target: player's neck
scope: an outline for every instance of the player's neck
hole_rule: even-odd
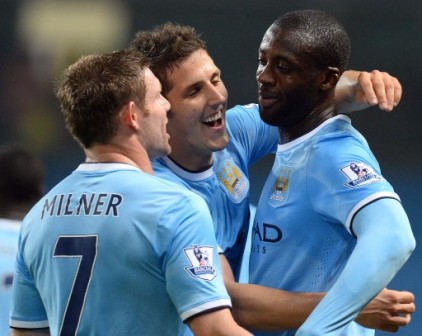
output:
[[[308,133],[316,128],[321,124],[327,120],[337,115],[337,112],[333,103],[329,102],[327,104],[323,104],[313,109],[308,115],[308,116],[292,127],[286,128],[279,127],[280,139],[280,143],[287,143],[296,139]]]
[[[112,162],[117,163],[122,163],[129,164],[136,167],[140,169],[146,173],[153,175],[153,171],[152,167],[151,162],[145,150],[133,150],[124,147],[118,148],[114,146],[108,145],[96,145],[89,149],[85,149],[86,158],[86,162],[99,162],[108,163]]]
[[[194,155],[191,153],[186,153],[186,151],[178,152],[172,150],[171,154],[169,156],[172,161],[180,167],[185,170],[191,172],[200,172],[204,171],[208,169],[212,166],[213,162],[213,158],[212,153],[205,155]]]

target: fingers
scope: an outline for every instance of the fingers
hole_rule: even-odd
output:
[[[402,303],[414,303],[415,299],[415,298],[414,294],[408,291],[395,291],[391,290],[396,297],[396,301]],[[414,311],[415,310],[411,311],[414,312]]]
[[[402,94],[402,87],[398,79],[385,72],[381,72],[377,70],[374,70],[369,73],[367,72],[361,72],[358,79],[359,84],[362,88],[365,99],[370,105],[378,105],[381,110],[390,111],[400,102]]]
[[[380,330],[392,332],[394,332],[398,331],[400,327],[403,327],[408,325],[411,321],[411,316],[410,314],[406,314],[402,316],[389,317],[391,318],[383,324],[380,328]]]
[[[395,107],[398,105],[401,99],[402,95],[402,87],[400,83],[397,78],[393,77],[392,77],[394,88],[394,101],[393,99],[394,107]]]
[[[360,324],[368,328],[376,329],[385,331],[394,332],[400,328],[409,324],[411,320],[411,315],[416,311],[415,302],[415,297],[411,292],[405,291],[398,291],[385,288],[364,308],[356,320]]]
[[[415,313],[416,307],[414,302],[415,298],[413,293],[406,291],[400,291],[386,290],[385,294],[386,293],[391,296],[390,301],[390,305],[388,309],[389,314],[386,322],[387,322],[386,326],[392,328],[405,326],[409,324],[411,320],[411,314]]]
[[[376,70],[371,73],[373,77],[374,85],[375,92],[378,98],[378,103],[381,109],[388,111],[391,111],[400,101],[402,93],[402,89],[401,85],[398,80],[394,77],[385,72],[380,72]]]
[[[359,76],[358,78],[358,82],[363,92],[366,102],[371,105],[375,105],[378,104],[378,100],[377,95],[375,92],[370,73],[363,71],[362,71]]]
[[[414,303],[415,299],[415,297],[413,293],[408,291],[401,291],[393,290],[386,288],[384,289],[383,289],[381,293],[380,293],[384,299],[385,300],[390,302],[401,303],[405,304],[408,303]]]

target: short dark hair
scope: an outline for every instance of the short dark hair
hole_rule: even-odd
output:
[[[39,157],[23,147],[11,144],[0,146],[0,212],[2,217],[8,217],[4,215],[13,210],[27,211],[31,207],[42,197],[44,188],[44,179],[45,175],[43,162]]]
[[[311,55],[314,60],[319,68],[334,67],[338,67],[341,73],[345,71],[349,59],[351,46],[349,37],[343,25],[338,20],[326,13],[320,10],[299,10],[286,13],[275,20],[272,27],[278,30],[285,30],[298,32],[303,38],[298,42],[305,43],[312,51]]]
[[[144,82],[144,71],[148,64],[148,60],[139,53],[132,50],[121,50],[110,53],[83,56],[75,63],[66,69],[56,85],[56,95],[60,103],[65,119],[65,123],[67,128],[73,136],[83,147],[88,148],[95,144],[107,144],[117,132],[118,125],[116,121],[120,110],[127,102],[134,101],[142,108],[144,106],[146,90]]]
[[[161,25],[155,26],[152,30],[140,31],[136,34],[130,45],[130,47],[140,52],[148,58],[150,63],[150,68],[160,81],[162,85],[164,94],[167,94],[171,88],[168,79],[168,73],[174,69],[178,64],[188,57],[194,52],[200,49],[207,50],[205,42],[196,31],[193,27],[170,22]]]

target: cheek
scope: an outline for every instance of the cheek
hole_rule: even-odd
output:
[[[223,95],[227,100],[228,94],[228,93],[227,89],[223,83],[221,81],[221,86],[219,87],[219,91],[221,95]]]
[[[182,136],[183,135],[185,131],[183,131],[187,128],[180,118],[181,117],[176,118],[174,117],[170,119],[169,118],[167,125],[167,129],[168,133],[174,137]]]
[[[202,109],[201,102],[195,102],[195,105],[193,102],[189,104],[183,104],[173,105],[169,114],[168,115],[168,121],[167,128],[175,134],[180,133],[188,134],[195,131],[200,123],[201,123],[200,119],[202,115]]]

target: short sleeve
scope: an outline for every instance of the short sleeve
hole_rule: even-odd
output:
[[[176,228],[174,232],[164,265],[167,286],[167,290],[182,320],[186,319],[208,310],[231,307],[230,299],[225,288],[218,256],[219,251],[215,237],[211,216],[205,202],[197,196],[190,198],[173,206],[161,219],[165,221],[170,220],[175,221]]]
[[[12,296],[11,320],[10,325],[14,327],[23,328],[43,328],[48,327],[48,322],[46,313],[40,296],[36,288],[32,277],[26,266],[23,254],[25,239],[19,238],[19,247],[16,264],[16,268],[13,280]]]
[[[398,198],[392,187],[381,174],[379,164],[365,142],[345,132],[325,136],[315,143],[310,155],[306,172],[307,176],[307,190],[309,198],[316,212],[327,218],[332,222],[341,222],[350,233],[350,224],[355,214],[364,206],[378,199],[386,197]]]

